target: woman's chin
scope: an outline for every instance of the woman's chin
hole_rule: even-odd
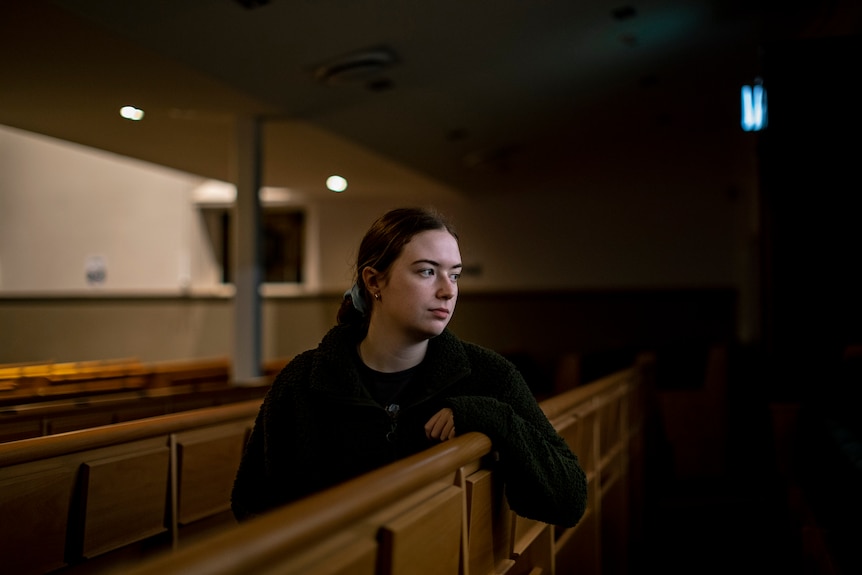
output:
[[[437,336],[441,334],[447,326],[448,322],[443,322],[428,326],[423,326],[417,329],[415,333],[419,339],[424,340],[430,339]]]

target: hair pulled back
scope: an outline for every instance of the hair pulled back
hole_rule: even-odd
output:
[[[406,207],[388,211],[374,222],[364,236],[358,250],[354,278],[359,293],[369,311],[364,314],[357,310],[350,295],[346,294],[337,313],[337,324],[358,324],[367,326],[374,301],[367,289],[362,278],[362,271],[369,266],[386,277],[392,264],[401,254],[404,246],[418,233],[433,230],[446,230],[458,241],[458,237],[453,227],[443,214],[432,208]]]

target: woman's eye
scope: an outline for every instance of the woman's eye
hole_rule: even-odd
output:
[[[452,274],[451,273],[450,278],[452,282],[457,282],[460,277],[461,274],[459,273],[455,273],[457,274]]]
[[[423,269],[419,271],[420,275],[424,276],[425,277],[430,277],[434,275],[434,270],[432,269]]]

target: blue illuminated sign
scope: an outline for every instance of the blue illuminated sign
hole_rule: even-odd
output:
[[[741,126],[744,131],[759,131],[764,129],[767,125],[767,105],[766,90],[759,81],[752,86],[742,86],[741,93]]]

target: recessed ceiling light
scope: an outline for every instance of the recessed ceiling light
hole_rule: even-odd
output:
[[[130,120],[137,121],[141,120],[144,116],[143,110],[137,108],[132,106],[125,106],[120,109],[120,115],[124,118]]]
[[[338,175],[334,175],[329,177],[326,181],[326,185],[328,189],[334,192],[343,192],[347,187],[347,183],[346,179]]]

